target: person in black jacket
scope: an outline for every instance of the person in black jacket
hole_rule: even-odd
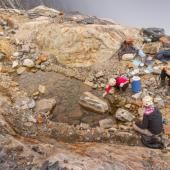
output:
[[[154,148],[161,148],[163,145],[161,140],[162,140],[163,125],[162,116],[161,112],[155,107],[154,106],[152,97],[148,96],[147,96],[143,98],[143,103],[145,110],[143,115],[143,119],[142,121],[138,121],[133,125],[134,129],[142,135],[142,140],[143,144],[149,147]]]

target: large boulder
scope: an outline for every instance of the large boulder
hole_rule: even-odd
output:
[[[91,110],[95,112],[102,113],[104,113],[108,111],[109,107],[107,103],[89,92],[85,92],[80,98],[80,102],[79,100],[80,105],[87,109]]]
[[[116,111],[116,116],[115,114],[116,119],[120,120],[121,121],[132,121],[135,117],[132,113],[124,109],[120,108]]]
[[[54,54],[57,58],[58,62],[59,62],[65,65],[76,67],[85,67],[93,65],[95,63],[107,61],[109,59],[114,55],[119,48],[121,43],[123,42],[126,37],[132,37],[136,42],[140,42],[141,38],[139,34],[139,30],[135,28],[124,27],[124,26],[114,24],[106,25],[96,25],[98,24],[82,25],[73,23],[69,23],[65,22],[60,24],[54,22],[46,17],[40,18],[33,21],[27,22],[25,24],[21,25],[15,36],[17,40],[25,42],[32,41],[36,43],[41,50]]]

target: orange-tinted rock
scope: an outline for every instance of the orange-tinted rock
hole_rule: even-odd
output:
[[[36,63],[36,64],[40,64],[48,60],[48,56],[44,55],[40,55],[37,60]]]

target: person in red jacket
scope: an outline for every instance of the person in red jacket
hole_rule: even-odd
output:
[[[114,92],[114,87],[115,87],[120,90],[123,91],[125,91],[127,88],[129,84],[129,79],[126,77],[122,75],[123,76],[119,76],[115,79],[113,78],[109,79],[109,82],[105,89],[105,93],[104,91],[103,96],[104,97],[108,94],[113,94]]]

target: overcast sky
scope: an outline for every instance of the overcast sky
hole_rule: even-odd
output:
[[[91,15],[95,15],[99,17],[108,18],[110,18],[116,22],[127,25],[136,26],[153,27],[151,26],[164,27],[169,34],[170,34],[170,0],[56,0],[59,8],[62,8],[73,11],[79,11],[83,13]]]
[[[79,11],[84,14],[93,15],[104,18],[110,18],[114,21],[121,24],[133,26],[144,27],[161,27],[165,28],[167,33],[170,34],[170,0],[21,0],[24,1],[29,5],[33,3],[36,4],[36,2],[45,2],[46,5],[56,8],[63,9],[71,11]]]

